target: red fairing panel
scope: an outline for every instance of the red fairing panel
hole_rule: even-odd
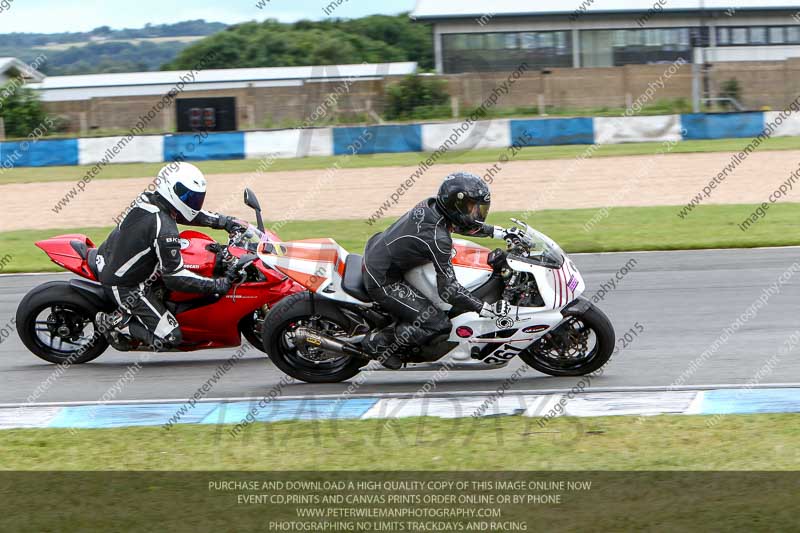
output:
[[[207,245],[216,244],[216,241],[203,233],[192,230],[187,230],[180,233],[181,243],[181,253],[186,267],[199,275],[206,277],[213,277],[216,255],[207,249]]]
[[[83,243],[89,248],[95,248],[94,243],[86,235],[80,234],[66,234],[49,238],[35,243],[36,246],[43,250],[54,263],[83,277],[97,282],[95,277],[89,268],[87,263],[71,245],[71,241],[78,241]]]
[[[270,278],[265,282],[242,284],[215,304],[202,307],[177,315],[183,334],[184,344],[198,344],[192,348],[183,345],[183,350],[238,346],[240,342],[240,335],[238,327],[240,321],[266,304],[271,307],[284,297],[304,289],[289,279],[281,275],[282,281],[275,283],[275,278]],[[281,276],[275,272],[274,276]]]

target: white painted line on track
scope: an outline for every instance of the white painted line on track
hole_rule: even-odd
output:
[[[601,387],[585,389],[581,392],[574,392],[575,397],[581,394],[619,392],[654,392],[677,391],[703,391],[721,389],[758,389],[781,388],[800,388],[800,383],[771,383],[767,384],[723,384],[687,385],[678,387],[660,386]],[[188,403],[188,398],[173,398],[171,399],[144,399],[138,400],[84,401],[22,403],[8,403],[0,404],[0,408],[87,405],[126,405],[133,404]],[[340,394],[300,395],[280,396],[275,400],[329,400],[407,398],[412,398],[416,392],[401,392],[397,393],[373,393],[353,394],[345,398]],[[460,391],[444,391],[429,393],[426,397],[433,398],[484,396],[498,392],[496,389]],[[504,396],[568,394],[572,388],[564,389],[540,389],[507,391]],[[197,403],[220,402],[224,403],[262,400],[263,396],[254,397],[207,398],[196,401]]]
[[[699,414],[702,406],[704,395],[705,397],[705,391],[698,391],[696,395],[690,404],[687,408],[684,414]]]

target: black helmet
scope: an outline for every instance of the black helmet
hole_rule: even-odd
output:
[[[436,203],[445,216],[457,230],[461,232],[474,230],[485,221],[490,207],[491,195],[488,187],[481,178],[473,174],[465,172],[458,172],[447,176],[440,187],[436,199]]]

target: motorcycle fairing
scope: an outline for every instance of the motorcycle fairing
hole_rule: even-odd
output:
[[[72,241],[76,241],[84,246],[87,250],[96,247],[91,239],[85,235],[81,234],[65,234],[38,241],[34,244],[43,250],[52,262],[70,271],[88,279],[97,281],[93,271],[88,267],[87,258],[81,255],[72,243]]]
[[[334,240],[329,238],[277,242],[269,240],[262,241],[258,248],[258,254],[262,262],[282,272],[313,292],[321,293],[330,299],[363,305],[370,305],[352,297],[342,289],[342,284],[348,252]],[[466,240],[454,239],[454,255],[452,261],[457,278],[466,288],[472,290],[484,284],[492,276],[492,267],[487,264],[489,249]],[[435,302],[440,301],[436,289],[436,279],[432,263],[411,270],[418,272],[419,280],[413,277],[408,281]],[[440,307],[450,308],[442,301]]]
[[[551,309],[560,309],[580,296],[585,290],[586,286],[581,274],[570,259],[566,259],[559,269],[548,268],[528,263],[508,256],[507,261],[510,267],[518,271],[530,273],[534,276],[546,308]]]
[[[324,293],[326,297],[336,300],[363,305],[368,305],[348,295],[342,288],[342,284],[348,252],[334,240],[329,238],[274,242],[263,241],[259,244],[257,252],[262,262],[285,274],[312,292]]]
[[[518,307],[512,306],[509,315],[497,318],[483,318],[473,312],[461,314],[452,319],[452,327],[449,341],[460,344],[445,357],[459,363],[469,362],[478,365],[482,364],[500,367],[505,365],[522,350],[564,321],[564,317],[559,311],[553,310],[543,311],[539,308]],[[490,354],[477,361],[471,357],[474,347],[481,349],[487,346],[497,346]],[[517,330],[509,337],[481,338],[481,336],[508,330]],[[533,333],[523,331],[527,326],[543,326]],[[467,337],[463,337],[465,328],[473,333]]]
[[[453,249],[455,253],[451,261],[454,267],[459,267],[468,268],[492,272],[492,267],[488,265],[488,258],[490,251],[489,249],[473,242],[461,239],[453,239]]]

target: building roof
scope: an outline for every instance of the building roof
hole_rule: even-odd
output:
[[[583,6],[588,6],[580,11],[589,14],[607,14],[633,12],[647,12],[657,3],[653,0],[558,0],[553,2],[524,0],[493,0],[489,3],[484,0],[417,0],[417,5],[410,15],[414,19],[437,19],[479,17],[486,15],[502,17],[521,16],[570,15]],[[724,11],[731,8],[737,11],[754,10],[779,10],[796,11],[800,9],[789,0],[669,0],[662,3],[664,11],[673,11],[678,12],[708,10]]]
[[[13,69],[19,72],[24,78],[38,82],[43,80],[45,78],[44,74],[27,64],[13,57],[0,57],[0,76],[5,75],[9,70]]]
[[[77,100],[102,97],[164,94],[180,83],[184,83],[184,91],[274,86],[301,85],[305,82],[334,81],[348,79],[378,79],[389,76],[402,76],[415,73],[417,69],[417,62],[396,62],[392,63],[283,67],[197,70],[193,71],[166,71],[60,76],[48,76],[41,83],[29,84],[30,88],[41,91],[43,101]]]

